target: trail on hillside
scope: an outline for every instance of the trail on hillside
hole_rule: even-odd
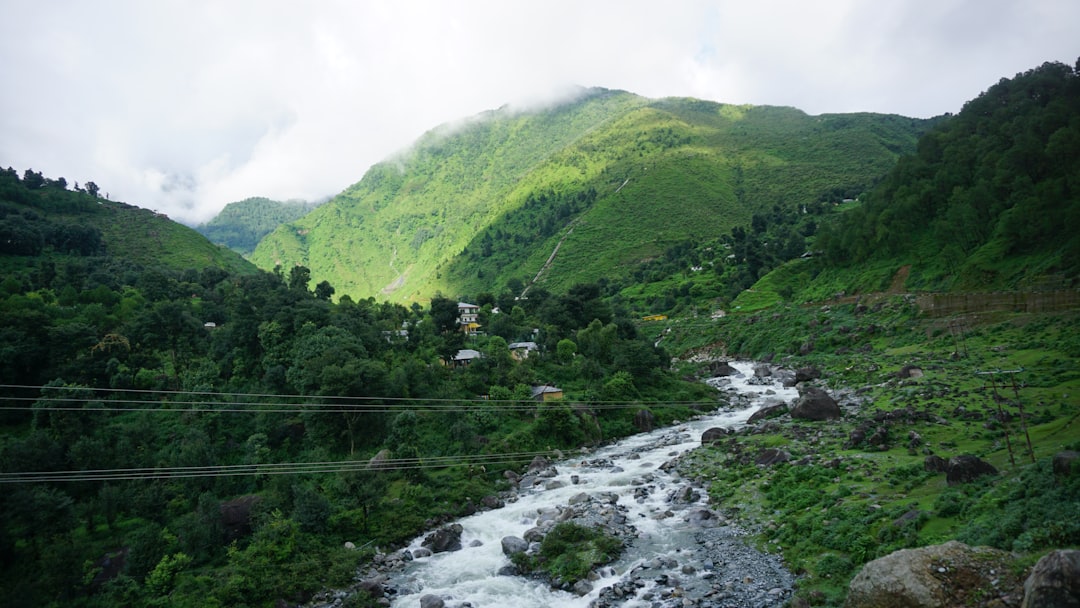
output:
[[[394,263],[397,255],[397,248],[395,247],[389,262],[389,266],[396,275],[396,278],[388,285],[381,289],[381,293],[385,295],[389,295],[404,285],[405,279],[404,274],[397,270]]]
[[[580,220],[580,216],[568,222],[566,233],[560,239],[549,256],[544,264],[529,283],[522,291],[518,299],[524,299],[529,290],[541,277],[546,270],[550,267],[558,252],[561,246],[566,239],[573,231],[575,224]]]

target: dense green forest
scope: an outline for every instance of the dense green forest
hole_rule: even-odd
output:
[[[683,404],[652,408],[659,421],[686,416],[688,404],[716,401],[703,386],[680,382],[667,371],[669,357],[601,299],[599,286],[582,284],[559,296],[536,290],[528,300],[494,313],[495,296],[477,294],[487,335],[467,342],[457,323],[457,301],[435,296],[427,309],[343,297],[333,303],[334,287],[324,281],[314,285],[306,267],[293,267],[288,274],[233,274],[211,265],[181,270],[103,255],[93,235],[83,237],[96,246],[70,245],[62,256],[55,235],[41,239],[51,255],[19,256],[24,269],[4,280],[0,311],[3,401],[0,467],[3,471],[2,584],[7,605],[262,605],[277,598],[299,598],[327,584],[347,582],[362,553],[340,550],[345,539],[359,546],[397,542],[417,534],[431,518],[460,514],[469,508],[466,498],[491,494],[500,486],[502,468],[525,463],[535,454],[631,434],[634,413],[659,398]],[[451,464],[476,458],[492,467],[482,475],[467,467],[390,466],[376,474],[361,465],[384,449],[392,462]],[[40,207],[36,217],[6,215],[23,233],[58,225],[55,215]],[[559,386],[571,400],[542,404],[531,399],[530,386],[542,382]],[[467,345],[485,357],[461,369],[442,364]],[[509,341],[534,340],[540,348],[520,362],[511,355]],[[59,206],[79,203],[85,194],[57,188],[50,194]],[[220,517],[223,504],[244,514],[227,526]],[[33,184],[16,178],[4,192],[35,191]],[[630,407],[594,410],[589,405],[614,401]]]
[[[275,231],[263,240],[251,258],[264,269],[300,264],[310,268],[315,279],[331,281],[342,295],[391,299],[398,302],[423,301],[435,292],[472,293],[536,284],[552,291],[564,291],[574,284],[626,278],[637,263],[650,260],[688,239],[711,240],[749,223],[754,213],[770,214],[775,206],[790,214],[824,199],[853,197],[871,187],[903,153],[913,151],[917,136],[935,122],[879,114],[808,115],[794,108],[735,106],[690,99],[649,100],[626,92],[592,89],[575,100],[542,110],[523,112],[506,108],[427,133],[409,152],[372,167],[360,181],[312,213]]]
[[[1048,277],[1058,277],[1057,285],[1073,285],[1063,277],[1075,278],[1080,267],[1080,233],[1062,227],[1080,226],[1080,69],[1057,63],[1048,63],[1010,79],[1004,79],[964,106],[960,112],[919,140],[917,153],[903,158],[875,191],[823,235],[820,246],[835,264],[858,263],[895,257],[912,264],[909,286],[924,289],[985,289],[1030,285]]]
[[[279,226],[298,219],[315,208],[318,204],[301,201],[277,201],[263,197],[252,197],[241,201],[230,203],[210,221],[195,227],[197,231],[211,241],[225,246],[246,256],[252,253],[260,240]]]

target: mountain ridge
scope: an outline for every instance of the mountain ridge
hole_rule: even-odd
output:
[[[590,89],[577,99],[538,111],[494,110],[427,132],[409,151],[372,166],[361,180],[313,212],[272,232],[260,242],[250,259],[264,269],[302,265],[310,268],[313,279],[330,281],[340,294],[408,301],[424,300],[439,292],[464,294],[495,290],[534,277],[561,238],[565,241],[543,282],[553,290],[625,271],[627,264],[661,253],[666,245],[686,237],[712,235],[748,221],[754,210],[774,204],[793,206],[817,199],[836,188],[862,191],[883,174],[902,152],[913,150],[916,136],[933,121],[867,113],[811,116],[792,108],[731,105],[686,98],[649,99],[622,91]],[[577,221],[573,234],[563,233],[571,220]]]

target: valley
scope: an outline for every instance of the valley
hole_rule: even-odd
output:
[[[32,171],[0,170],[0,507],[0,595],[9,606],[416,606],[427,593],[447,605],[486,605],[424,568],[425,563],[466,559],[414,557],[428,535],[468,518],[499,517],[550,491],[562,509],[579,490],[612,473],[619,500],[597,509],[632,502],[642,533],[691,509],[707,512],[745,543],[745,554],[774,557],[792,577],[766,590],[716,566],[731,538],[696,529],[694,558],[636,555],[622,563],[602,526],[569,527],[512,560],[470,527],[480,561],[532,571],[541,603],[624,605],[645,589],[665,605],[872,606],[890,556],[931,555],[952,605],[1019,606],[1025,579],[1045,556],[1080,547],[1080,465],[1080,294],[1080,77],[1075,67],[1048,63],[995,83],[956,114],[926,120],[875,114],[807,114],[794,108],[733,105],[683,98],[649,99],[623,91],[587,89],[570,102],[525,111],[497,110],[427,132],[409,151],[379,163],[337,196],[296,216],[297,206],[250,198],[212,225],[233,244],[217,244],[163,216]],[[745,380],[776,384],[760,411],[702,445],[710,413],[746,410],[705,383],[738,362]],[[405,556],[413,557],[400,580],[360,585],[357,577]],[[557,463],[545,491],[520,486],[538,457]],[[996,586],[961,544],[993,553]],[[511,584],[486,570],[461,577],[487,585]],[[633,444],[658,438],[657,452],[632,460]],[[595,458],[619,453],[622,472]],[[687,500],[667,500],[673,485]],[[806,416],[807,401],[826,412]]]

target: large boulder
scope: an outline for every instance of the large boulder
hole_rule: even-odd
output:
[[[768,448],[761,451],[755,459],[755,464],[762,466],[769,466],[790,461],[791,455],[787,452],[783,450],[775,448]]]
[[[420,597],[420,608],[445,608],[445,602],[441,597],[430,594]]]
[[[527,541],[519,537],[513,536],[506,536],[501,539],[501,545],[504,555],[510,556],[516,553],[522,553],[528,550],[529,544]]]
[[[755,423],[760,421],[777,417],[782,415],[788,411],[787,405],[783,403],[777,403],[779,404],[768,405],[761,408],[752,414],[747,421],[749,423]]]
[[[433,553],[437,553],[451,551],[457,551],[462,548],[461,539],[463,528],[460,524],[451,524],[451,525],[440,528],[427,535],[421,543],[421,546],[430,549]]]
[[[544,470],[551,466],[551,462],[545,457],[541,455],[536,455],[527,468],[527,472],[531,473]]]
[[[1039,560],[1024,583],[1024,595],[1022,608],[1080,608],[1080,550],[1057,550],[1049,553]]]
[[[708,374],[712,377],[727,377],[739,373],[737,369],[731,366],[729,362],[723,361],[715,362],[708,367]]]
[[[817,368],[812,366],[808,366],[796,369],[794,379],[796,384],[808,381],[819,379],[821,376],[821,371]]]
[[[1055,475],[1065,477],[1075,473],[1080,473],[1080,452],[1069,450],[1056,453],[1052,460],[1052,469]]]
[[[389,468],[391,465],[390,461],[392,454],[389,449],[383,449],[377,453],[368,461],[367,468],[373,470],[379,470]]]
[[[712,427],[703,432],[701,438],[701,442],[703,445],[720,441],[732,433],[730,430],[722,427]]]
[[[995,475],[998,473],[997,469],[990,464],[972,455],[962,455],[951,458],[949,461],[946,476],[947,485],[951,486],[969,482],[985,475]]]
[[[929,472],[946,473],[949,467],[949,461],[939,456],[931,454],[924,459],[924,470]]]
[[[221,503],[220,510],[221,522],[226,540],[231,541],[251,534],[253,512],[257,505],[262,501],[262,497],[258,495],[246,495]]]
[[[649,432],[655,429],[655,417],[651,411],[647,409],[641,409],[636,412],[633,419],[633,424],[636,429],[641,432]]]
[[[988,547],[971,547],[957,541],[950,541],[944,544],[898,551],[867,563],[851,581],[844,608],[943,608],[957,606],[1012,605],[1019,600],[1020,581],[1012,572],[1009,553]]]
[[[800,394],[790,411],[792,418],[819,421],[839,419],[841,415],[841,411],[836,401],[823,390],[815,387],[801,387]]]

